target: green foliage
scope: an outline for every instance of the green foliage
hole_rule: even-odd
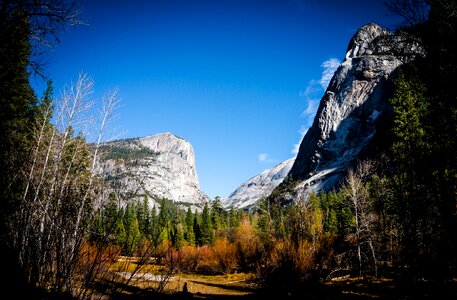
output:
[[[419,76],[419,70],[412,64],[401,67],[394,82],[395,86],[394,96],[390,100],[393,108],[394,116],[394,130],[395,142],[393,146],[395,154],[401,161],[406,161],[406,157],[410,156],[414,154],[413,158],[416,158],[420,150],[425,150],[425,138],[427,134],[426,121],[429,109],[429,102],[426,96],[427,92],[427,88],[424,82]]]
[[[211,205],[211,209],[210,216],[213,229],[217,231],[221,229],[226,226],[225,222],[226,218],[225,216],[225,212],[221,204],[220,197],[216,197],[214,201],[212,201]]]
[[[258,233],[262,241],[270,241],[272,237],[273,221],[270,214],[269,207],[269,202],[265,199],[260,199],[259,202],[260,206],[259,204],[260,209],[259,216],[257,222],[257,227]]]
[[[126,244],[127,238],[127,233],[125,229],[124,223],[123,223],[122,219],[119,219],[116,223],[116,227],[115,232],[116,240],[117,244],[123,246]]]
[[[185,221],[185,228],[184,237],[188,244],[191,245],[195,245],[195,243],[196,239],[194,229],[194,216],[190,208],[191,207],[189,207],[186,214]]]
[[[194,214],[193,225],[193,231],[195,235],[195,243],[198,247],[199,246],[203,245],[202,234],[201,226],[200,223],[199,218],[197,213]]]
[[[100,147],[100,150],[102,154],[101,159],[104,160],[122,160],[128,163],[134,163],[140,160],[147,158],[153,158],[160,154],[154,151],[147,147],[142,145],[138,140],[134,139],[130,139],[122,142],[123,144],[119,141],[110,142],[105,144]]]
[[[240,222],[239,214],[237,213],[233,207],[230,208],[228,219],[229,217],[229,226],[230,228],[234,228],[239,226]]]
[[[139,228],[142,233],[147,234],[149,228],[151,224],[151,220],[150,211],[148,204],[148,197],[144,196],[143,200],[141,203],[137,203],[137,217],[139,224]]]
[[[213,244],[214,240],[213,224],[212,224],[210,212],[207,204],[206,202],[202,212],[201,235],[201,243],[210,245]]]
[[[155,205],[154,205],[150,213],[150,225],[146,233],[148,238],[152,241],[153,244],[157,246],[160,242],[161,228],[160,230],[157,212]]]
[[[456,249],[456,244],[448,241],[456,240],[451,231],[456,208],[457,168],[455,137],[457,133],[457,118],[456,93],[450,79],[456,76],[455,45],[449,41],[455,39],[456,30],[456,16],[457,8],[454,1],[431,1],[430,20],[426,25],[416,30],[423,38],[427,53],[426,58],[401,67],[394,82],[395,88],[391,101],[394,113],[393,135],[395,139],[391,149],[391,160],[395,169],[389,175],[393,196],[386,208],[390,210],[400,230],[401,259],[417,271],[422,269],[428,272],[440,265],[441,271],[433,271],[439,273],[448,270],[447,264],[456,270],[457,264],[455,255],[449,255],[449,249]],[[450,257],[448,261],[441,259],[438,265],[433,257]],[[433,264],[433,268],[423,268]]]
[[[30,28],[26,15],[18,8],[10,15],[4,13],[0,14],[0,136],[1,140],[0,147],[0,168],[3,174],[0,179],[0,233],[2,242],[7,234],[11,216],[18,205],[17,200],[21,197],[20,193],[25,180],[20,176],[29,160],[33,141],[32,134],[36,123],[37,99],[29,83],[29,73],[27,68],[30,58],[31,47],[29,40]]]
[[[170,240],[172,244],[175,248],[179,249],[185,244],[185,240],[184,229],[182,223],[179,222],[179,219],[175,219],[175,220],[172,224],[170,234]]]
[[[138,246],[140,241],[141,235],[137,218],[133,217],[131,221],[128,225],[126,236],[126,241],[124,245],[124,250],[127,255],[131,255],[135,252],[134,251]]]
[[[160,208],[159,214],[157,218],[157,225],[160,233],[160,237],[159,240],[161,241],[165,240],[169,240],[170,221],[171,219],[171,212],[168,205],[168,201],[166,199],[162,199],[161,203]]]
[[[300,181],[294,178],[290,175],[289,175],[284,178],[284,179],[270,194],[267,198],[269,202],[276,203],[278,203],[283,200],[280,200],[283,198],[282,195],[287,194],[292,191],[300,182]],[[285,205],[288,203],[280,203],[281,205]]]

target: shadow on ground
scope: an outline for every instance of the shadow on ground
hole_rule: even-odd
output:
[[[277,299],[365,299],[434,299],[457,299],[457,280],[450,281],[445,283],[427,282],[425,281],[408,284],[395,282],[391,280],[357,279],[347,279],[332,282],[297,292],[290,292],[286,294],[279,294],[275,293],[274,289],[266,290],[233,286],[228,286],[225,284],[195,282],[199,284],[204,284],[224,289],[248,293],[241,295],[217,294],[210,294],[183,292],[179,292],[171,294],[160,294],[151,290],[147,290],[130,286],[118,287],[116,288],[124,289],[124,293],[112,293],[110,299],[114,300],[127,299],[162,299],[166,300],[181,299],[197,299],[238,300]]]

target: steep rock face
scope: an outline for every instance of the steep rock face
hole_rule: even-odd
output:
[[[265,170],[257,176],[253,177],[240,185],[228,198],[222,199],[222,205],[227,208],[231,207],[238,208],[247,208],[253,205],[260,199],[267,196],[279,185],[289,172],[294,162],[295,156],[269,169]]]
[[[140,138],[120,140],[105,144],[102,149],[106,154],[102,155],[101,164],[101,172],[113,188],[117,190],[126,198],[138,198],[148,196],[149,200],[155,202],[160,198],[166,198],[184,205],[195,207],[200,207],[208,198],[199,188],[199,183],[195,163],[193,147],[190,143],[170,133],[163,133]]]
[[[302,140],[297,157],[289,173],[291,177],[301,182],[290,195],[284,195],[286,200],[291,200],[306,195],[310,191],[329,190],[339,182],[341,176],[370,142],[376,132],[378,123],[386,114],[389,109],[389,105],[383,92],[386,82],[398,66],[424,54],[424,50],[418,42],[404,36],[391,33],[375,24],[369,24],[360,28],[351,39],[344,61],[336,71],[321,101],[312,126]]]

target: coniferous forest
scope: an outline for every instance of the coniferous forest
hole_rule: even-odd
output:
[[[102,156],[121,160],[132,153],[114,152],[103,144],[110,129],[110,120],[119,108],[118,90],[107,91],[99,103],[88,103],[95,82],[84,72],[57,97],[50,77],[44,95],[37,95],[30,84],[31,76],[45,76],[37,54],[47,49],[40,45],[56,39],[65,26],[78,24],[78,11],[74,4],[54,0],[28,1],[2,0],[0,6],[0,243],[3,276],[1,280],[2,292],[33,299],[98,299],[107,296],[117,299],[134,298],[193,297],[179,285],[173,294],[166,287],[178,273],[199,276],[236,276],[251,283],[256,291],[248,297],[309,297],[315,299],[368,299],[367,293],[386,299],[452,298],[457,296],[457,92],[453,85],[457,75],[457,3],[452,0],[425,0],[429,8],[427,16],[421,19],[412,6],[402,6],[416,1],[389,1],[390,8],[410,22],[396,31],[423,44],[426,55],[398,68],[387,85],[392,116],[376,139],[378,147],[348,171],[339,188],[332,191],[311,194],[307,199],[286,204],[277,201],[278,189],[249,210],[224,209],[218,197],[197,211],[181,206],[168,199],[153,198],[160,205],[150,207],[147,194],[140,200],[131,200],[124,194],[109,190],[97,174],[97,162]],[[90,144],[79,130],[93,112],[90,105],[98,106],[100,114],[91,125],[96,137]],[[341,279],[354,293],[345,295],[335,279]],[[159,279],[149,286],[146,282],[143,274],[154,274]],[[134,154],[140,157],[151,154],[146,149]],[[366,290],[358,290],[357,284],[365,286]]]

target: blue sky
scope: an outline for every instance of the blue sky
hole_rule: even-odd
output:
[[[95,82],[95,98],[109,90],[118,87],[122,101],[116,126],[121,138],[146,136],[162,132],[170,132],[191,142],[194,148],[201,189],[211,198],[229,195],[241,183],[264,170],[295,155],[297,145],[311,123],[325,87],[334,69],[344,57],[349,40],[360,26],[373,21],[387,28],[395,25],[395,20],[388,16],[382,1],[328,1],[306,0],[250,1],[216,1],[166,0],[132,1],[78,1],[78,6],[84,10],[80,18],[89,25],[68,28],[61,36],[61,43],[48,51],[47,75],[54,81],[54,88],[58,90],[68,83],[75,80],[80,72],[87,72]],[[35,84],[38,95],[42,89],[43,84],[39,82]]]

